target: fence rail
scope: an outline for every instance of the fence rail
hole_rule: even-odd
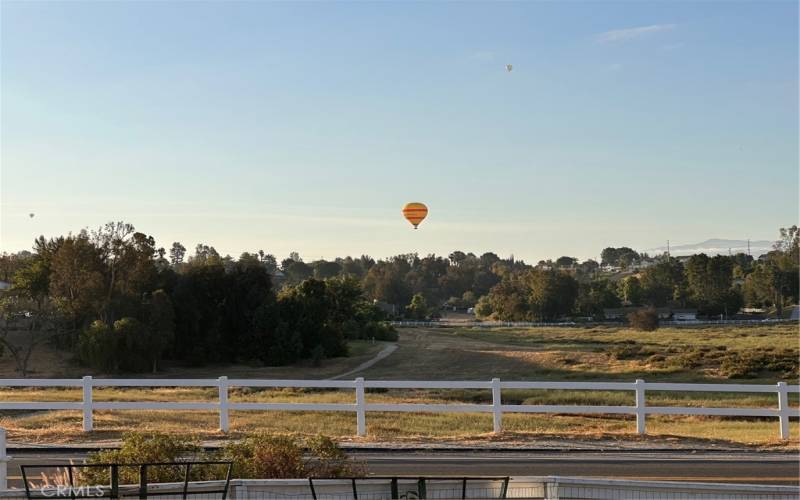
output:
[[[625,325],[625,321],[619,320],[592,321],[580,322],[570,321],[550,322],[504,321],[463,321],[443,319],[434,321],[418,321],[406,320],[389,322],[392,326],[399,327],[480,327],[485,328],[508,327],[562,327],[585,326],[618,326]],[[683,326],[687,327],[696,326],[733,325],[755,326],[759,325],[781,323],[797,323],[797,319],[783,319],[772,318],[757,320],[750,319],[738,320],[659,320],[659,326]]]
[[[490,381],[389,381],[356,379],[352,380],[287,380],[229,379],[223,376],[216,379],[104,379],[87,376],[80,379],[0,379],[0,387],[82,387],[82,401],[68,402],[34,402],[0,401],[0,410],[77,410],[83,412],[83,430],[90,433],[93,429],[93,410],[207,410],[219,412],[219,430],[229,432],[229,411],[331,411],[356,413],[356,435],[366,436],[366,413],[373,412],[487,413],[493,414],[493,432],[501,432],[503,415],[509,413],[599,414],[621,414],[636,415],[636,433],[646,434],[646,415],[698,415],[754,417],[774,417],[778,420],[780,439],[789,439],[789,418],[800,417],[800,409],[789,407],[788,393],[800,393],[800,385],[787,385],[784,381],[773,385],[733,384],[652,383],[639,379],[634,382],[565,382],[505,381],[495,378]],[[571,405],[532,405],[502,404],[502,389],[576,390],[631,391],[635,394],[635,406]],[[777,395],[776,408],[667,407],[646,405],[646,395],[648,391],[743,393],[773,393]],[[330,388],[355,390],[354,403],[277,403],[237,402],[229,400],[229,390],[236,387],[309,388]],[[367,403],[365,389],[482,389],[491,391],[492,404]],[[218,395],[216,401],[198,402],[123,401],[94,401],[93,389],[97,387],[217,387]]]

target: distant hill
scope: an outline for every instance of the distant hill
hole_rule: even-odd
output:
[[[712,255],[722,254],[727,255],[729,251],[734,254],[747,252],[747,240],[713,239],[709,239],[700,243],[679,245],[670,245],[670,253],[674,256],[683,256],[701,253]],[[774,242],[765,240],[755,240],[750,242],[750,251],[753,257],[757,257],[772,250]],[[663,246],[646,250],[647,254],[654,255],[662,254],[667,251],[667,247]]]

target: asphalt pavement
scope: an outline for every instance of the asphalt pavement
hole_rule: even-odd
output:
[[[369,452],[359,451],[351,453],[353,457],[364,462],[370,474],[408,476],[434,475],[473,476],[555,476],[738,483],[782,485],[800,485],[800,460],[797,454],[765,452],[733,453],[661,452],[545,452],[527,451],[511,452],[393,451],[382,450]],[[37,449],[33,450],[14,450],[8,471],[10,487],[22,487],[19,465],[51,465],[81,463],[86,457],[86,452],[63,450],[51,451]]]

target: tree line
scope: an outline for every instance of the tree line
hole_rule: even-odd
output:
[[[258,362],[268,365],[281,365],[308,358],[317,363],[327,357],[347,355],[347,339],[394,339],[396,334],[384,321],[384,313],[367,298],[358,279],[343,275],[321,279],[310,277],[277,290],[273,285],[274,272],[263,255],[245,253],[237,259],[221,258],[211,246],[199,245],[188,260],[156,246],[155,239],[122,222],[113,222],[95,230],[35,241],[33,251],[1,255],[0,278],[13,284],[0,298],[0,347],[17,360],[18,370],[24,373],[33,346],[44,339],[72,350],[80,363],[104,372],[157,370],[162,359],[178,360],[195,366],[215,362]]]
[[[80,362],[107,371],[156,369],[163,358],[198,364],[247,360],[272,365],[346,354],[346,339],[365,338],[392,338],[395,334],[385,323],[386,316],[422,319],[436,314],[442,307],[473,308],[478,317],[512,321],[551,321],[566,317],[603,318],[603,309],[625,306],[690,307],[707,316],[733,315],[744,305],[780,309],[798,301],[798,266],[800,243],[797,225],[782,230],[773,250],[757,259],[745,254],[707,256],[702,253],[685,258],[640,254],[627,247],[609,247],[601,251],[601,262],[564,256],[532,265],[513,257],[503,258],[491,252],[478,255],[455,250],[447,256],[407,254],[376,260],[366,255],[305,262],[295,251],[282,261],[262,250],[242,253],[238,258],[220,255],[213,246],[198,243],[191,254],[177,241],[167,250],[157,246],[153,238],[135,230],[131,225],[117,222],[95,230],[35,241],[33,251],[0,255],[0,279],[13,283],[12,292],[4,294],[2,311],[6,320],[21,319],[19,311],[36,311],[39,331],[61,332],[58,340],[74,350]]]

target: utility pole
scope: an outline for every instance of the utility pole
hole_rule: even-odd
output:
[[[671,241],[667,240],[667,256],[669,260],[670,254],[670,242]]]
[[[747,248],[748,256],[751,256],[750,243],[750,239],[748,239],[747,242]]]

